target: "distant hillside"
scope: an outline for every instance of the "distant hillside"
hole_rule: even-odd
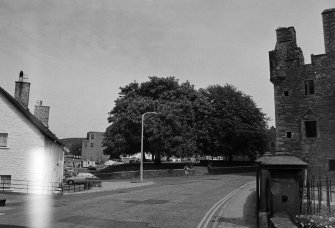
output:
[[[66,146],[70,150],[70,154],[77,155],[81,155],[82,145],[82,140],[87,139],[85,138],[63,138],[65,139],[60,139],[61,143]]]

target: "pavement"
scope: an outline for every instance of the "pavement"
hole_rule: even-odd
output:
[[[226,201],[218,214],[214,217],[215,221],[211,228],[256,228],[256,185],[255,181],[253,181],[244,186],[238,191],[229,198]]]
[[[153,181],[145,181],[141,182],[137,181],[103,181],[101,187],[92,187],[91,189],[87,190],[72,192],[63,191],[63,195],[74,195],[91,193],[100,192],[110,191],[122,189],[126,189],[151,185],[156,183]],[[20,204],[32,198],[42,198],[44,197],[43,193],[42,195],[38,194],[28,194],[11,192],[5,194],[6,201],[6,205],[11,205],[15,205]],[[0,207],[0,214],[7,209],[7,207],[6,206],[4,207]],[[0,198],[4,195],[0,193]]]

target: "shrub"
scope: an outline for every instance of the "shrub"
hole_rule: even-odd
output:
[[[335,217],[324,215],[297,215],[295,219],[295,221],[296,225],[300,228],[335,228]]]

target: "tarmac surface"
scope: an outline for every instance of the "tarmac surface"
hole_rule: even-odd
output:
[[[256,227],[256,184],[254,180],[253,182],[249,183],[240,191],[227,200],[226,204],[222,208],[218,215],[215,219],[215,223],[213,224],[213,228],[245,228],[247,227],[252,228]]]
[[[54,214],[57,224],[51,227],[123,227],[139,228],[162,227],[169,227],[228,228],[232,227],[243,228],[254,228],[256,223],[255,216],[255,180],[252,176],[226,175],[209,176],[205,177],[191,177],[159,178],[142,182],[131,180],[104,181],[101,187],[95,187],[85,191],[68,193],[64,192],[64,196],[58,196],[53,207],[55,210]],[[5,194],[8,202],[5,207],[0,207],[0,227],[13,227],[20,228],[27,227],[24,217],[30,213],[22,206],[29,201],[42,202],[44,198],[40,195],[12,194]],[[114,203],[111,207],[103,203],[108,200]],[[219,198],[214,197],[220,192],[222,198],[218,202]],[[92,209],[83,209],[89,205]],[[200,197],[207,192],[206,197]],[[171,199],[171,194],[177,197]],[[15,216],[19,216],[15,223]],[[6,213],[9,217],[6,221]]]

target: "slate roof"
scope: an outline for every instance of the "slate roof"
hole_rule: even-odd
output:
[[[300,159],[294,156],[290,155],[286,153],[275,153],[274,155],[270,156],[264,156],[256,160],[256,163],[258,163],[262,165],[263,166],[305,166],[309,165]]]
[[[11,104],[29,120],[43,135],[54,141],[62,146],[64,146],[56,136],[38,119],[27,109],[23,106],[17,100],[1,87],[0,88],[0,94],[4,96]]]

